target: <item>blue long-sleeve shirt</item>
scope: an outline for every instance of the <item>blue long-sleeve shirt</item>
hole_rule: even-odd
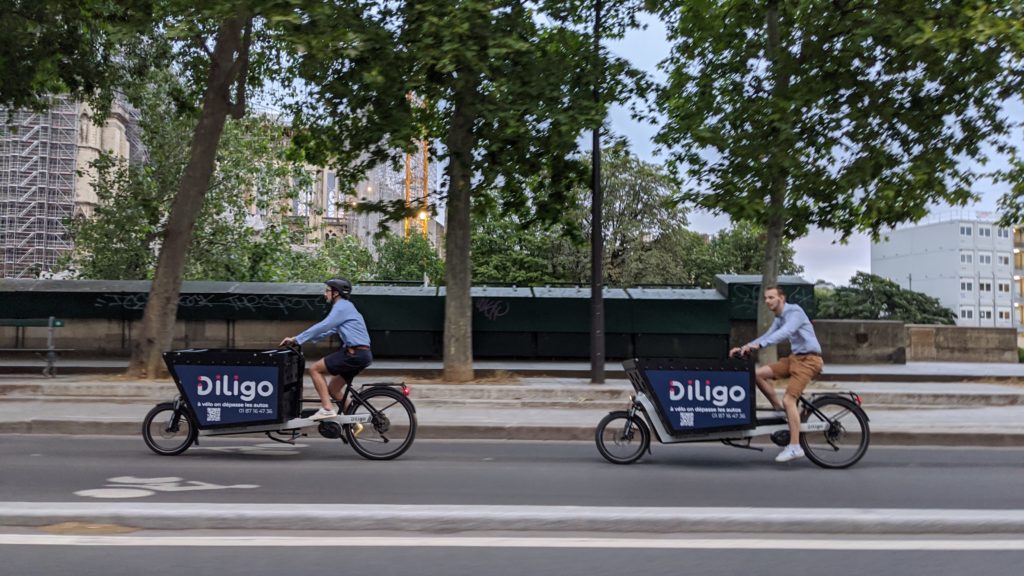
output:
[[[786,302],[780,315],[776,317],[766,333],[749,344],[763,347],[775,345],[787,340],[791,341],[791,350],[793,354],[806,354],[810,353],[821,354],[821,346],[817,339],[810,321],[804,310],[798,305]]]
[[[345,299],[340,299],[333,304],[330,312],[323,320],[307,329],[296,337],[297,344],[301,345],[307,342],[316,342],[333,334],[337,334],[345,347],[358,346],[370,346],[370,340],[364,319],[352,303]]]

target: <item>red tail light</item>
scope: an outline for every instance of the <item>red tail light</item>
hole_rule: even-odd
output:
[[[407,386],[403,384],[402,387],[402,392],[405,396],[409,396],[411,392],[410,388]],[[858,402],[859,404],[859,399]]]
[[[852,394],[854,400],[858,406],[862,405],[862,401],[861,397],[857,394]]]

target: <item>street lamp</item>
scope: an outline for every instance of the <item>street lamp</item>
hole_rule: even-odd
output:
[[[591,326],[590,330],[591,364],[591,383],[597,384],[605,381],[604,367],[605,359],[604,319],[603,308],[603,240],[602,207],[603,199],[600,180],[600,132],[603,118],[599,118],[593,130],[592,157],[592,169],[591,276]],[[600,88],[601,74],[600,37],[602,0],[595,0],[595,7],[593,37],[596,68],[594,77],[593,96],[596,105],[600,106]]]

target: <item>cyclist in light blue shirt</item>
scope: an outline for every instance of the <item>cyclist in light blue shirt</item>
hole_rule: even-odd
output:
[[[364,319],[349,299],[352,289],[351,283],[342,277],[326,281],[324,298],[332,307],[326,318],[294,337],[283,338],[281,345],[301,345],[307,342],[315,342],[336,334],[341,340],[341,349],[318,361],[310,367],[310,375],[321,402],[321,408],[309,418],[313,420],[331,419],[338,415],[332,398],[340,398],[343,387],[351,384],[355,376],[372,363],[369,335]]]
[[[747,354],[752,350],[774,345],[788,340],[791,344],[791,355],[769,365],[757,368],[755,376],[758,387],[768,398],[775,410],[785,410],[790,433],[790,442],[775,459],[779,462],[785,462],[805,456],[799,443],[800,421],[797,401],[809,382],[820,374],[823,368],[822,351],[808,316],[799,305],[786,302],[786,295],[779,287],[771,286],[764,289],[765,304],[776,317],[767,332],[744,346],[731,350],[729,355]],[[773,379],[789,377],[789,379],[781,407],[775,393]]]

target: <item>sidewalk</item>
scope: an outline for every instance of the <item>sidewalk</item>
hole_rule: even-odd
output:
[[[411,387],[420,425],[418,438],[448,439],[592,440],[596,423],[611,410],[625,408],[631,389],[618,364],[618,374],[609,363],[606,383],[594,384],[577,374],[590,368],[580,363],[477,362],[478,382],[467,384],[439,383],[440,362],[380,361],[356,382],[404,381]],[[1016,364],[919,363],[903,365],[831,365],[826,368],[828,378],[812,384],[810,392],[853,390],[860,394],[872,423],[872,444],[932,445],[1024,446],[1024,366]],[[138,435],[143,417],[155,403],[172,399],[177,393],[171,380],[144,381],[127,379],[115,374],[60,373],[53,379],[31,372],[18,374],[0,374],[0,433],[97,434]],[[312,387],[307,376],[306,395],[312,397]]]

